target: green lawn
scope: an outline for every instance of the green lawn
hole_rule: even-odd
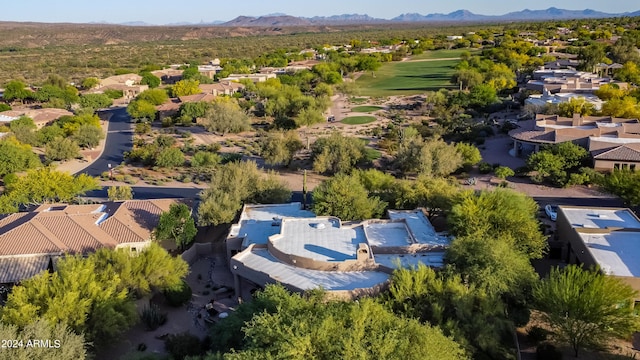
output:
[[[378,106],[364,105],[366,106],[358,106],[351,109],[352,112],[372,112],[377,111],[382,109],[382,107]]]
[[[480,50],[474,49],[454,49],[450,50],[444,50],[426,51],[422,54],[410,56],[410,60],[436,59],[451,58],[459,58],[462,53],[466,51],[473,53]]]
[[[409,95],[421,93],[428,91],[436,91],[442,88],[449,88],[453,89],[457,87],[449,82],[455,70],[454,68],[460,60],[442,60],[440,61],[408,62],[396,62],[386,63],[376,72],[374,78],[370,72],[365,73],[356,80],[356,84],[359,85],[361,95],[367,96],[382,97],[394,95]]]
[[[342,120],[341,122],[345,124],[352,125],[357,125],[370,123],[376,120],[377,119],[373,116],[350,116],[352,117],[347,117]]]
[[[368,147],[366,147],[365,150],[365,158],[369,161],[373,161],[378,159],[381,158],[382,154],[381,152],[375,149]]]

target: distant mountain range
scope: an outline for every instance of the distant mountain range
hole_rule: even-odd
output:
[[[501,15],[486,15],[476,14],[466,10],[459,10],[446,14],[436,13],[424,15],[416,13],[406,13],[390,19],[375,18],[365,14],[346,14],[329,16],[297,17],[280,13],[276,13],[257,17],[247,16],[240,16],[230,21],[217,21],[195,23],[179,22],[168,24],[174,26],[215,25],[229,27],[238,27],[255,26],[260,27],[281,26],[338,25],[372,23],[400,23],[423,22],[476,22],[535,21],[565,19],[577,19],[600,18],[628,16],[640,16],[640,11],[621,13],[607,13],[589,9],[583,10],[569,10],[552,7],[544,10],[532,10],[526,9]],[[120,24],[131,26],[152,26],[146,23],[137,21]]]

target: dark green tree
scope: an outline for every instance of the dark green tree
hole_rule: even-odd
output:
[[[468,355],[452,340],[443,335],[439,328],[421,324],[416,321],[396,316],[372,299],[363,298],[356,302],[327,301],[321,292],[306,295],[290,294],[280,286],[271,285],[257,295],[259,304],[267,307],[262,311],[258,310],[250,321],[244,324],[241,334],[234,335],[245,339],[242,350],[225,356],[234,359],[254,359],[280,357],[291,359],[325,358],[356,359],[413,359],[430,360],[467,359]],[[228,325],[235,327],[236,319],[226,319],[217,326],[222,329]]]
[[[97,127],[87,124],[82,124],[78,129],[76,133],[74,134],[73,139],[81,148],[93,148],[99,145],[100,140],[104,138],[104,134],[101,128]]]
[[[266,163],[272,165],[283,165],[288,166],[297,152],[303,148],[303,144],[295,131],[282,132],[278,131],[269,132],[262,140],[261,154],[264,158]]]
[[[155,106],[151,103],[147,101],[143,100],[135,100],[130,103],[127,107],[127,112],[132,118],[137,119],[145,119],[151,121],[155,120],[157,112]]]
[[[257,167],[256,163],[252,161],[244,162],[231,162],[221,166],[214,172],[209,188],[205,189],[200,196],[202,200],[198,209],[198,222],[199,226],[216,225],[232,222],[243,203],[280,203],[288,201],[291,196],[291,192],[283,182],[278,178],[276,173],[271,172],[265,177]]]
[[[104,94],[85,94],[80,97],[79,102],[81,107],[85,108],[89,108],[95,110],[109,107],[113,104],[113,100],[108,96]]]
[[[135,99],[145,101],[157,106],[162,104],[168,100],[168,96],[167,92],[163,89],[148,89],[139,94]]]
[[[140,74],[142,77],[141,84],[146,85],[147,85],[151,88],[157,88],[161,83],[161,79],[151,73],[152,72],[145,71]]]
[[[6,84],[4,88],[3,99],[6,101],[11,102],[16,100],[23,101],[33,96],[33,92],[29,90],[24,82],[17,80],[12,80]]]
[[[59,137],[54,139],[46,145],[45,150],[45,159],[48,161],[63,161],[75,158],[79,156],[79,146],[73,139]]]
[[[206,112],[204,126],[209,132],[219,132],[223,134],[230,133],[237,133],[249,130],[251,127],[250,121],[248,116],[238,104],[236,100],[231,98],[226,99],[222,98],[219,100],[214,102],[211,107]]]
[[[605,275],[597,269],[590,271],[574,265],[570,265],[564,269],[554,268],[549,275],[534,288],[533,294],[536,301],[537,308],[543,312],[545,321],[552,327],[557,338],[569,344],[578,358],[580,348],[601,348],[607,345],[612,338],[626,338],[639,328],[639,323],[633,307],[633,301],[637,296],[637,292],[617,278]]]
[[[360,161],[364,159],[366,153],[364,142],[357,138],[344,136],[338,132],[334,132],[328,137],[321,138],[315,141],[312,147],[314,162],[313,169],[318,172],[330,174],[347,173]]]
[[[312,194],[314,212],[319,215],[335,216],[345,221],[375,218],[381,216],[387,204],[375,196],[370,196],[364,185],[360,181],[358,174],[351,175],[339,174],[334,177],[325,181],[315,188]]]
[[[160,217],[159,222],[155,230],[155,235],[158,240],[171,240],[182,250],[183,250],[194,241],[197,231],[194,219],[192,216],[191,209],[185,204],[172,204],[168,212],[163,212]]]
[[[178,167],[184,165],[185,161],[185,156],[179,148],[171,147],[162,149],[157,155],[155,159],[155,164],[160,167],[169,168]]]
[[[541,258],[545,253],[547,245],[546,239],[540,231],[537,218],[538,206],[534,200],[526,195],[509,189],[497,189],[493,191],[484,191],[477,193],[464,193],[461,198],[453,207],[448,217],[451,233],[457,237],[462,236],[482,236],[495,239],[512,239],[514,248],[531,259]]]
[[[30,145],[22,144],[12,137],[9,137],[0,141],[0,177],[4,177],[5,175],[29,169],[32,169],[41,166],[41,163],[38,156],[33,152]]]

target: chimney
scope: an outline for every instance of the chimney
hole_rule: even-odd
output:
[[[575,113],[574,111],[572,121],[572,126],[578,126],[582,125],[582,117],[579,113]]]

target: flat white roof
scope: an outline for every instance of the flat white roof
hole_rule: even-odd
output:
[[[309,290],[321,287],[326,290],[332,291],[343,290],[352,290],[362,288],[370,288],[389,280],[389,274],[375,271],[349,272],[327,271],[311,270],[292,266],[281,262],[270,254],[266,248],[253,248],[252,251],[245,250],[234,257],[233,259],[238,261],[250,270],[266,274],[272,279],[281,283],[291,285],[302,290]]]
[[[282,221],[281,236],[271,240],[275,247],[288,254],[300,256],[320,261],[336,261],[355,260],[359,243],[368,243],[362,226],[348,227],[341,227],[340,222],[337,218],[307,218],[301,219],[287,218]]]
[[[612,143],[621,144],[640,143],[640,138],[623,138],[617,137],[601,136],[599,137],[589,137],[590,142],[591,141],[596,141]]]
[[[14,120],[18,119],[18,117],[13,117],[5,115],[0,114],[0,122],[10,122]]]
[[[246,205],[237,224],[232,226],[229,236],[233,237],[237,236],[244,237],[243,246],[246,247],[253,243],[262,244],[266,244],[269,236],[280,233],[280,220],[286,217],[305,217],[303,218],[315,217],[314,213],[302,209],[301,203],[297,202],[295,203],[264,205]]]
[[[575,228],[600,228],[604,229],[610,227],[633,229],[640,229],[640,222],[629,209],[613,208],[591,208],[581,207],[559,206],[565,215],[570,225]],[[640,243],[637,245],[640,247]]]
[[[579,233],[584,242],[604,273],[617,276],[640,277],[640,232],[620,231],[614,231],[606,234],[599,234]]]
[[[394,269],[398,269],[397,263],[402,267],[409,267],[416,266],[420,263],[430,267],[440,267],[444,266],[444,256],[445,252],[437,251],[439,252],[428,252],[412,254],[374,254],[375,262],[386,267]]]
[[[402,246],[408,246],[412,244],[411,236],[405,223],[401,222],[381,222],[377,223],[372,223],[365,225],[365,231],[369,245],[378,247],[391,246],[397,247]]]
[[[409,229],[418,243],[436,246],[440,245],[442,246],[446,246],[450,244],[450,239],[447,237],[438,235],[432,225],[421,210],[402,211],[398,210],[389,210],[388,213],[390,219],[395,220],[404,219]]]

